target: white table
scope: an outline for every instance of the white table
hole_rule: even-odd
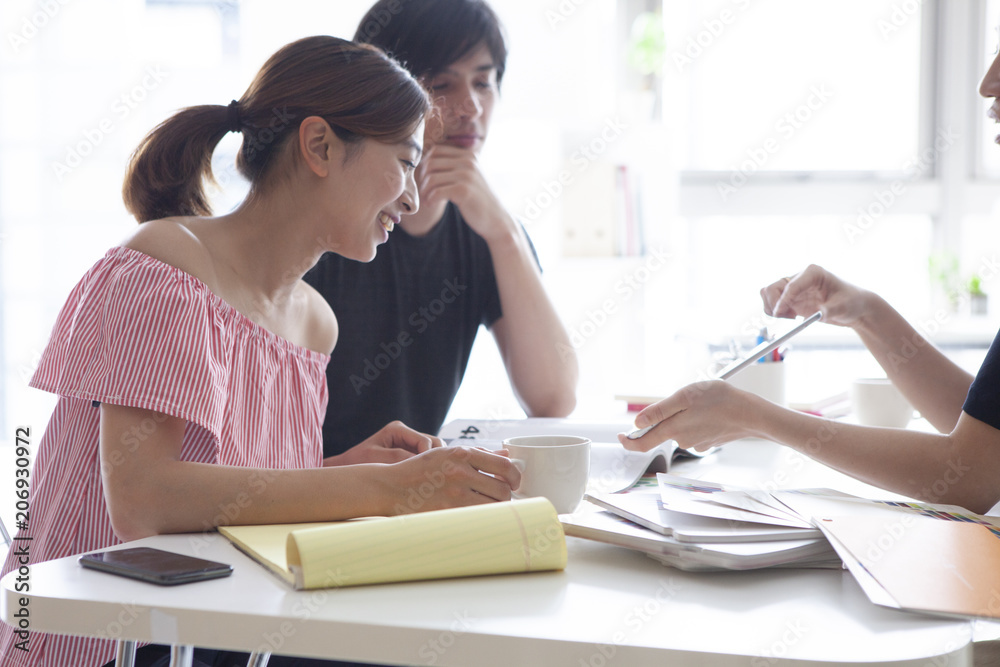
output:
[[[687,573],[667,568],[636,552],[569,537],[569,564],[564,572],[509,575],[295,593],[216,534],[159,536],[135,542],[232,563],[236,572],[229,578],[167,589],[82,569],[73,557],[39,564],[31,568],[31,627],[35,630],[187,645],[388,663],[494,667],[642,665],[700,666],[857,665],[971,666],[972,623],[886,610],[870,603],[847,571],[778,569],[751,572]],[[678,473],[721,481],[798,487],[833,480],[845,491],[858,492],[858,485],[770,443],[748,442],[729,446],[710,458],[677,466]],[[19,599],[9,574],[2,582],[2,618],[11,621]]]

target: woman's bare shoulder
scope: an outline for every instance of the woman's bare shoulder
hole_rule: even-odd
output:
[[[177,217],[149,221],[144,223],[133,233],[120,244],[140,252],[183,271],[211,286],[215,281],[215,272],[212,256],[207,247],[191,229],[187,218]]]
[[[331,353],[335,346],[339,335],[339,326],[336,316],[326,300],[320,293],[302,280],[298,286],[307,297],[307,329],[306,336],[309,342],[304,346],[327,354]]]

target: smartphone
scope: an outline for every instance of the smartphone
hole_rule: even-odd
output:
[[[232,565],[147,547],[135,547],[92,553],[81,556],[79,562],[85,567],[161,585],[175,585],[228,576],[232,573]]]

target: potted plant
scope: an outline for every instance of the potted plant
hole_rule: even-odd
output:
[[[953,313],[957,312],[963,292],[959,271],[959,264],[957,256],[950,252],[945,251],[932,254],[929,258],[929,272],[932,282],[936,284],[947,301],[948,309]]]
[[[981,279],[979,275],[974,275],[967,281],[967,290],[970,301],[970,314],[975,315],[986,315],[988,306],[988,295],[982,290]]]

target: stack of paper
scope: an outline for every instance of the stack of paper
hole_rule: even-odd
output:
[[[799,489],[768,492],[743,489],[658,473],[658,493],[592,494],[586,498],[604,511],[583,511],[560,517],[565,533],[640,550],[668,565],[688,570],[843,566],[848,569],[873,603],[897,609],[938,615],[1000,619],[1000,518],[975,514],[957,506],[860,498],[827,489]]]
[[[658,473],[659,487],[655,492],[636,492],[624,494],[589,493],[585,498],[604,512],[583,511],[560,517],[566,534],[617,544],[642,551],[666,564],[685,570],[731,569],[737,570],[779,566],[815,567],[841,567],[841,562],[819,529],[810,522],[774,501],[770,503],[755,499],[756,492]]]
[[[808,491],[775,491],[774,496],[799,513],[811,516],[872,602],[886,607],[938,615],[998,619],[1000,615],[1000,517],[980,515],[952,505],[845,498],[836,499]]]

